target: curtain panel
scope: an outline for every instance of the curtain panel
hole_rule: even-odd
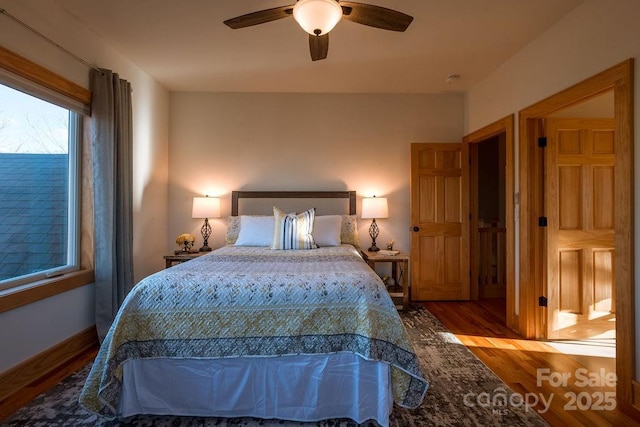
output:
[[[100,73],[92,69],[90,82],[92,94],[92,130],[93,170],[94,196],[95,306],[97,333],[101,342],[106,335],[122,302],[133,286],[132,177],[132,119],[131,86],[129,82],[119,78],[118,74],[103,69]]]

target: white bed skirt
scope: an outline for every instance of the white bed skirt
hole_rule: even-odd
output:
[[[120,417],[127,417],[140,414],[193,416],[238,417],[251,417],[299,421],[315,421],[338,418],[349,418],[359,423],[372,419],[384,427],[388,426],[389,418],[393,405],[389,366],[384,363],[367,360],[349,352],[325,355],[295,355],[279,357],[250,357],[209,360],[197,359],[151,359],[131,360],[124,363],[123,384],[119,407]]]

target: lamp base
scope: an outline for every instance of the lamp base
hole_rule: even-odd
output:
[[[375,219],[374,217],[371,224],[369,228],[369,234],[372,240],[372,244],[370,248],[367,250],[370,252],[377,252],[380,250],[376,245],[376,237],[377,239],[379,233],[379,229]]]
[[[199,252],[208,252],[212,250],[208,245],[208,239],[211,235],[212,230],[207,218],[205,218],[203,225],[201,228],[201,233],[203,237],[203,245],[199,250]]]

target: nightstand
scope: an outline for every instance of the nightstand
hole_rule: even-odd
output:
[[[409,284],[408,280],[410,255],[406,253],[400,252],[395,255],[383,255],[378,252],[361,251],[361,253],[364,259],[371,268],[375,271],[375,264],[379,262],[388,262],[392,263],[392,276],[395,281],[395,286],[388,288],[388,291],[394,302],[401,298],[401,306],[403,311],[408,310],[409,304]]]
[[[166,264],[166,268],[168,268],[175,264],[185,262],[203,255],[211,252],[192,252],[190,253],[182,253],[167,255],[163,256]]]

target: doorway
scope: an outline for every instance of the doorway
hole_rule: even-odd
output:
[[[545,174],[549,172],[543,143],[546,132],[546,120],[556,113],[609,93],[613,93],[613,140],[610,145],[615,155],[612,166],[614,170],[606,171],[609,166],[604,165],[600,178],[603,183],[609,181],[612,189],[595,191],[612,197],[616,212],[610,212],[614,233],[614,249],[608,261],[606,253],[595,254],[589,249],[590,256],[568,250],[566,259],[567,275],[567,283],[579,283],[575,276],[606,273],[609,262],[616,286],[612,286],[611,300],[615,300],[617,400],[632,403],[635,366],[634,307],[633,207],[633,60],[628,60],[525,109],[520,111],[519,178],[520,223],[519,234],[520,326],[522,334],[529,338],[548,338],[555,308],[546,304],[559,302],[558,290],[552,281],[561,280],[563,273],[553,264],[561,257],[555,248],[563,248],[563,238],[548,229],[550,215],[558,217],[559,211],[545,191]],[[585,175],[575,169],[566,169],[567,189]],[[585,299],[572,292],[566,294],[574,299],[571,303],[573,310]],[[600,262],[602,267],[587,269],[582,268],[585,262]],[[574,213],[574,223],[577,209],[568,209],[566,220]],[[560,243],[548,245],[547,238],[555,239]],[[574,141],[572,151],[578,147]],[[610,250],[604,245],[603,252]]]
[[[600,118],[583,117],[577,118],[546,118],[545,123],[546,137],[544,186],[547,227],[546,249],[547,257],[547,321],[546,336],[550,339],[584,341],[615,338],[615,282],[613,272],[615,249],[615,190],[614,175],[616,154],[614,149],[615,137],[613,122],[613,98],[610,107]]]
[[[487,298],[484,302],[503,312],[506,326],[519,333],[518,326],[517,282],[515,276],[515,227],[516,217],[514,213],[514,116],[508,116],[464,137],[463,144],[467,147],[470,156],[469,187],[470,237],[470,265],[471,275],[470,294],[471,299]]]
[[[505,146],[506,134],[502,132],[492,137],[475,143],[469,146],[470,160],[470,191],[471,199],[470,206],[471,216],[472,280],[477,281],[478,295],[479,299],[506,299],[506,225],[505,202]]]
[[[545,210],[548,220],[546,245],[547,261],[547,337],[550,345],[557,350],[580,359],[598,360],[597,368],[615,374],[615,278],[613,272],[615,252],[615,205],[614,201],[615,137],[613,122],[613,97],[608,94],[598,97],[611,99],[606,112],[599,113],[593,112],[593,117],[579,116],[545,118],[545,125],[547,145],[544,149],[545,161]]]

